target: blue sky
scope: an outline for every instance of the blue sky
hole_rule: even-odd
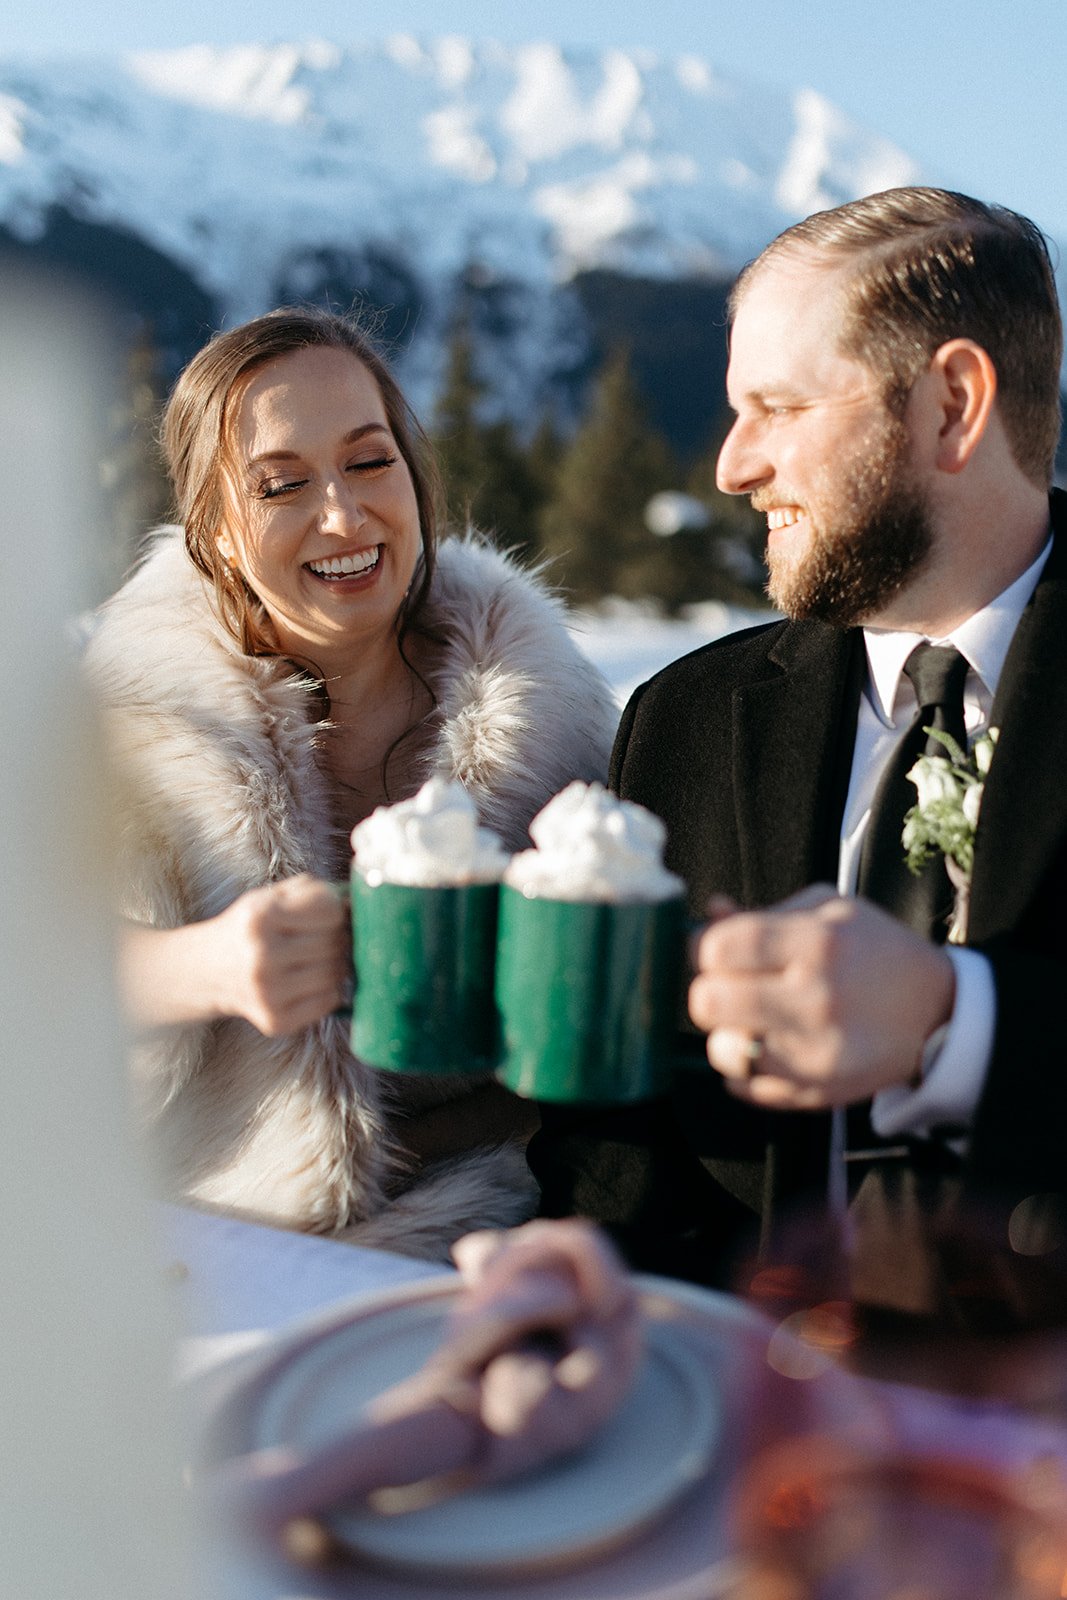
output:
[[[9,4],[0,18],[0,51],[72,48],[101,51],[207,43],[267,42],[321,36],[340,42],[401,31],[500,38],[509,44],[536,37],[596,46],[646,47],[668,55],[690,51],[704,56],[729,77],[748,80],[769,94],[806,84],[824,93],[857,119],[901,145],[919,161],[932,179],[1023,210],[1067,245],[1067,118],[1063,106],[1067,75],[1067,0],[1028,0],[1017,8],[996,0],[890,0],[880,9],[866,0],[574,0],[392,0],[381,7],[344,0],[227,0],[79,0],[74,30],[69,8]]]

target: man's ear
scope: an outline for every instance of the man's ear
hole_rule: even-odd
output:
[[[940,346],[931,360],[929,375],[933,382],[940,420],[935,459],[939,470],[953,474],[961,472],[972,458],[987,429],[997,396],[997,376],[995,366],[984,348],[971,339],[956,338]]]

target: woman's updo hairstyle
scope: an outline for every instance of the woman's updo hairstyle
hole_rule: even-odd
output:
[[[410,471],[418,508],[422,545],[421,559],[396,621],[400,636],[418,617],[432,580],[442,500],[440,478],[430,443],[369,333],[355,318],[313,307],[283,307],[213,337],[190,361],[177,381],[164,412],[160,438],[189,555],[213,585],[222,621],[246,655],[268,655],[278,653],[265,609],[245,580],[222,556],[216,542],[223,523],[224,498],[223,480],[236,409],[249,379],[261,366],[286,355],[316,346],[344,350],[359,359],[377,383],[392,434]]]

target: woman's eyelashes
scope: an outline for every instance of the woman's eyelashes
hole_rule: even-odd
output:
[[[297,480],[269,480],[260,484],[256,491],[260,498],[267,499],[273,499],[304,487],[309,480],[305,479]]]
[[[255,493],[261,498],[269,500],[293,493],[307,486],[309,478],[280,480],[268,479],[257,485]],[[398,456],[391,454],[381,454],[368,459],[360,459],[349,463],[345,468],[346,472],[362,474],[372,474],[386,470],[396,464]]]

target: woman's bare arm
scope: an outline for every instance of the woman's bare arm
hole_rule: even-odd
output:
[[[132,1025],[144,1029],[234,1016],[243,1017],[268,1037],[293,1033],[337,1009],[347,995],[350,971],[346,908],[331,885],[305,874],[244,893],[216,917],[169,930],[126,924],[121,934],[118,965],[120,989]]]

